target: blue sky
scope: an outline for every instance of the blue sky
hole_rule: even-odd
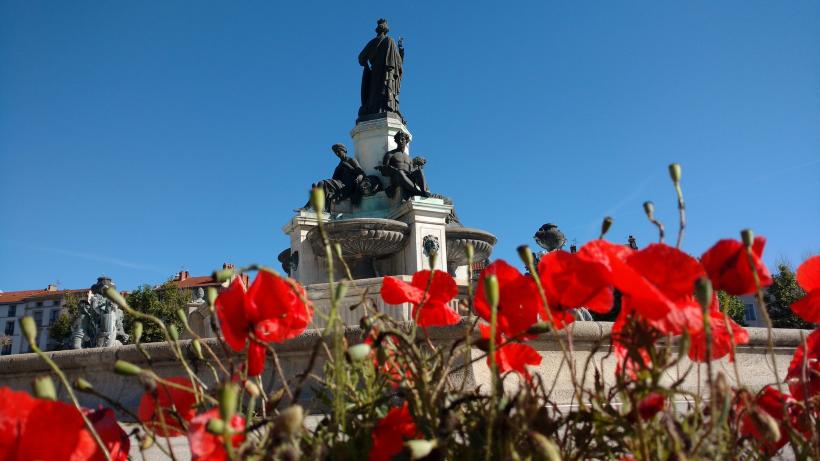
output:
[[[404,36],[407,53],[400,101],[414,138],[411,153],[428,157],[426,171],[433,190],[452,197],[464,224],[492,231],[500,238],[494,256],[516,261],[515,246],[530,242],[539,225],[552,221],[579,244],[596,237],[602,216],[614,216],[610,239],[624,241],[632,233],[643,246],[657,237],[640,208],[643,200],[653,200],[668,228],[677,227],[674,193],[665,170],[670,162],[681,162],[689,220],[683,248],[697,256],[719,238],[734,237],[746,226],[767,237],[766,263],[784,258],[795,264],[820,250],[820,7],[817,1],[565,2],[493,3],[419,2],[50,2],[3,0],[0,7],[0,290],[36,289],[58,281],[65,288],[89,286],[100,273],[110,275],[123,289],[162,281],[181,269],[204,275],[224,262],[272,264],[289,242],[280,228],[304,202],[310,183],[331,173],[336,161],[328,147],[337,141],[353,146],[349,136],[357,112],[361,71],[355,58],[381,16],[389,19],[392,36]]]

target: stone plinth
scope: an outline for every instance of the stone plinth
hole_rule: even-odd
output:
[[[292,269],[289,275],[303,284],[317,283],[328,280],[323,269],[318,264],[317,258],[307,238],[308,234],[317,224],[319,215],[311,210],[302,209],[297,211],[296,215],[281,230],[290,236],[290,243],[291,257],[296,263],[291,265]],[[331,216],[327,213],[321,213],[322,219],[327,220]]]
[[[435,269],[446,271],[447,254],[445,226],[445,221],[452,209],[452,205],[445,204],[443,200],[436,198],[413,197],[398,208],[391,211],[390,217],[407,223],[410,227],[410,231],[407,245],[396,259],[395,273],[411,275],[420,270],[429,269],[429,251],[435,249],[438,253]]]
[[[406,126],[397,115],[388,113],[383,117],[371,120],[361,121],[354,127],[350,133],[354,143],[355,156],[367,175],[381,176],[375,167],[381,164],[385,153],[397,147],[393,137],[400,130],[410,134]],[[409,155],[409,144],[406,151]]]

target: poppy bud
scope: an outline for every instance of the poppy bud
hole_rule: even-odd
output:
[[[206,426],[207,431],[213,434],[219,435],[223,434],[225,429],[225,425],[223,420],[218,418],[213,419],[209,420]]]
[[[713,294],[713,288],[711,282],[708,277],[699,277],[695,282],[695,296],[697,300],[701,306],[703,310],[708,310],[710,303],[711,305]]]
[[[253,382],[249,380],[246,380],[244,386],[247,393],[252,397],[257,397],[259,396],[261,392],[258,386]]]
[[[644,201],[643,206],[645,213],[648,218],[648,219],[653,220],[654,218],[654,206],[653,202],[649,201]]]
[[[742,241],[747,248],[751,248],[753,244],[754,240],[754,234],[752,230],[750,229],[745,229],[741,231],[741,235]]]
[[[337,242],[333,244],[333,246],[334,252],[337,257],[340,260],[344,260],[343,256],[342,247],[340,243]]]
[[[234,269],[230,268],[226,268],[214,272],[212,276],[217,282],[222,283],[229,280],[233,278],[236,273]],[[212,288],[213,287],[209,287],[209,295]]]
[[[496,276],[491,274],[485,277],[484,281],[485,295],[488,302],[493,309],[497,308],[499,301],[499,287],[498,280]]]
[[[365,343],[361,343],[355,345],[348,348],[348,354],[352,362],[359,362],[367,358],[371,351],[371,346]]]
[[[184,309],[181,308],[176,311],[177,318],[179,319],[183,326],[187,328],[188,324],[187,315]]]
[[[637,407],[638,413],[643,420],[647,420],[650,419],[663,409],[666,400],[664,396],[657,392],[652,392],[639,402]]]
[[[128,307],[128,303],[121,293],[116,290],[116,288],[108,286],[110,287],[105,288],[104,293],[105,297],[107,298],[119,306],[119,307],[124,308]]]
[[[284,396],[285,390],[284,388],[279,388],[279,389],[269,394],[266,404],[266,410],[271,413],[278,405]]]
[[[320,213],[324,210],[325,206],[325,196],[323,188],[316,187],[311,190],[311,194],[310,198],[311,204],[315,212]]]
[[[238,387],[235,383],[229,382],[224,384],[222,388],[220,388],[218,398],[220,405],[220,414],[223,420],[228,421],[234,416],[238,401]]]
[[[36,346],[36,340],[37,328],[36,324],[34,320],[31,316],[25,316],[20,319],[20,325],[23,332],[26,338],[30,345]]]
[[[534,265],[534,257],[532,252],[528,245],[521,245],[517,247],[517,251],[520,258],[526,267],[529,268]]]
[[[679,184],[681,179],[681,165],[677,163],[673,163],[668,166],[670,176],[674,184]]]
[[[302,428],[304,417],[304,409],[299,405],[292,405],[281,412],[276,418],[274,424],[275,429],[280,433],[288,436],[292,436],[298,434]]]
[[[472,243],[468,243],[466,247],[466,252],[467,258],[469,263],[472,263],[474,259],[474,247]]]
[[[208,287],[207,291],[206,292],[206,298],[210,306],[213,306],[217,297],[218,297],[218,291],[216,288],[212,287]]]
[[[409,440],[404,443],[410,454],[410,459],[415,460],[427,457],[437,445],[437,440]]]
[[[530,334],[536,334],[534,335],[543,334],[549,332],[552,328],[549,322],[537,322],[528,328],[527,333]]]
[[[49,375],[34,377],[33,384],[34,395],[38,398],[48,400],[56,401],[57,399],[56,389],[53,381]]]
[[[76,390],[83,392],[89,392],[93,390],[93,386],[90,382],[83,378],[79,377],[74,380],[73,385]]]
[[[179,333],[177,328],[176,325],[172,324],[168,326],[168,331],[170,338],[174,341],[178,341],[179,339]]]
[[[154,443],[154,438],[150,434],[144,433],[140,433],[136,435],[138,436],[139,446],[141,450],[146,450],[151,447]]]
[[[530,439],[535,448],[535,451],[548,461],[561,461],[560,451],[557,445],[549,438],[538,432],[530,431],[529,433]]]
[[[613,218],[612,218],[608,216],[603,219],[601,229],[601,233],[599,238],[603,238],[609,230],[611,227],[613,223]]]
[[[140,341],[143,333],[143,326],[142,322],[136,321],[135,320],[133,327],[133,331],[134,343],[138,345]]]
[[[431,271],[435,269],[435,267],[438,255],[438,251],[436,250],[430,250],[428,254],[428,261],[429,267]]]
[[[760,409],[756,409],[750,412],[750,415],[755,425],[763,435],[766,440],[777,441],[781,438],[781,431],[778,422],[770,415],[767,412]]]
[[[117,360],[114,364],[114,369],[115,373],[128,376],[133,376],[140,375],[143,370],[138,366],[132,363],[122,360]]]
[[[204,360],[204,357],[202,349],[201,342],[197,339],[193,339],[191,343],[191,346],[196,356],[199,360]]]
[[[348,285],[340,282],[336,285],[335,292],[335,297],[337,301],[344,299],[348,289]]]

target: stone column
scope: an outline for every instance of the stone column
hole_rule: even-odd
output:
[[[298,253],[298,261],[295,272],[291,276],[296,280],[305,285],[316,283],[326,282],[326,276],[323,268],[317,267],[318,261],[307,238],[308,232],[318,225],[317,214],[311,210],[302,209],[297,211],[297,215],[283,227],[283,231],[290,236],[290,247],[292,256]],[[325,222],[329,219],[329,214],[323,213]]]
[[[385,117],[360,122],[352,129],[350,133],[354,143],[355,156],[367,174],[381,177],[375,167],[381,164],[385,153],[397,147],[393,137],[400,130],[410,134],[406,126],[397,115],[388,113]],[[406,151],[409,155],[409,144]]]
[[[438,246],[438,255],[435,269],[447,271],[447,255],[445,225],[445,220],[453,206],[445,204],[443,200],[436,198],[424,198],[416,196],[405,202],[397,209],[392,212],[389,218],[405,222],[410,225],[410,232],[407,245],[397,256],[397,273],[411,275],[420,270],[429,269],[428,254],[427,250],[432,246]]]

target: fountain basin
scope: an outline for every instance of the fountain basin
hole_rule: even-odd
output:
[[[448,268],[454,268],[468,264],[467,248],[468,244],[472,244],[474,251],[474,262],[478,261],[482,261],[489,258],[493,247],[497,241],[496,237],[491,233],[478,229],[462,227],[447,227],[445,233],[446,237],[447,259]]]

